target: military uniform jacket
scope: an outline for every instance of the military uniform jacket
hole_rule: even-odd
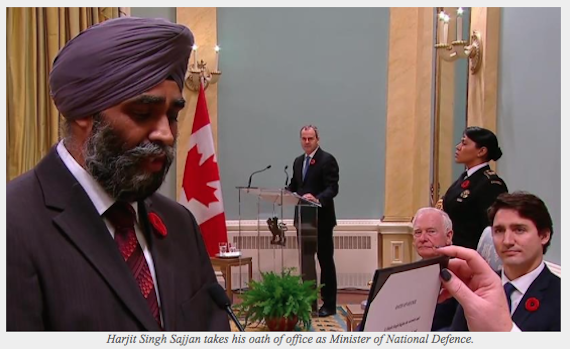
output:
[[[498,195],[502,193],[508,192],[506,184],[496,173],[491,170],[489,166],[484,166],[464,180],[463,174],[452,184],[443,197],[443,210],[449,215],[453,225],[453,244],[459,246],[476,249],[478,242],[483,231],[490,224],[487,214],[487,210],[492,204]]]

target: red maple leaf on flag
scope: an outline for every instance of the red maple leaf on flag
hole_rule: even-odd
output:
[[[197,146],[194,146],[189,150],[185,166],[183,183],[183,187],[188,201],[194,198],[208,208],[210,203],[219,202],[215,195],[216,188],[214,188],[208,185],[209,182],[220,180],[219,172],[213,155],[208,158],[201,166],[200,164],[200,160],[202,156],[198,151]]]

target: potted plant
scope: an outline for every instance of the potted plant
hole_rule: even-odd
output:
[[[245,316],[246,325],[257,321],[266,323],[270,331],[292,331],[298,322],[302,323],[304,329],[308,330],[311,324],[311,317],[312,305],[317,301],[319,287],[315,287],[315,281],[303,281],[301,276],[293,274],[294,268],[284,270],[278,274],[274,272],[262,273],[262,281],[249,281],[249,289],[241,295],[242,302],[236,306],[240,314]]]

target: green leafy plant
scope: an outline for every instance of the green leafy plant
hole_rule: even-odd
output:
[[[270,319],[283,318],[288,319],[296,316],[305,329],[309,329],[311,322],[311,316],[312,306],[317,300],[320,287],[315,287],[315,281],[303,281],[300,275],[293,275],[294,268],[284,270],[279,274],[272,272],[262,273],[262,277],[261,281],[252,280],[249,284],[249,289],[241,295],[242,302],[235,307],[245,319],[246,324],[258,321],[263,321],[267,322]]]

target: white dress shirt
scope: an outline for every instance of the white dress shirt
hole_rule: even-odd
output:
[[[483,167],[487,166],[490,163],[486,162],[484,162],[471,168],[467,170],[467,177],[469,177],[478,170]]]
[[[60,141],[56,148],[59,155],[65,165],[77,180],[89,197],[98,212],[102,217],[111,235],[114,240],[115,229],[111,223],[103,214],[115,203],[114,199],[110,197],[91,175],[87,173],[85,169],[79,165],[63,144],[63,141]],[[138,203],[134,202],[129,204],[131,204],[136,214],[135,231],[137,239],[140,245],[152,275],[158,303],[160,308],[160,300],[156,275],[153,260],[139,222],[138,209]],[[162,322],[162,313],[161,320]]]
[[[508,281],[516,288],[511,295],[511,315],[513,315],[524,295],[526,293],[530,286],[543,270],[545,267],[544,261],[542,261],[539,266],[532,271],[514,280],[509,280],[503,270],[501,273],[501,279],[503,287]]]

